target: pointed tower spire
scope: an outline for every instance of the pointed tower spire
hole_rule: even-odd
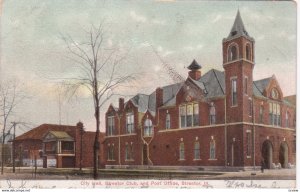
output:
[[[230,32],[227,38],[230,38],[240,36],[245,36],[250,37],[244,26],[239,10],[238,10],[234,23]]]

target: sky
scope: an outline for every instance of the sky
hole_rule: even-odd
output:
[[[284,1],[183,1],[170,0],[124,1],[119,0],[113,1],[88,0],[84,1],[70,0],[66,1],[54,0],[4,0],[2,5],[1,26],[1,80],[16,79],[21,83],[30,99],[25,100],[19,105],[14,118],[28,122],[35,126],[45,123],[64,124],[74,125],[79,121],[83,122],[87,130],[95,131],[95,124],[92,98],[87,92],[70,99],[58,91],[60,78],[70,77],[78,72],[70,59],[66,44],[63,40],[62,36],[70,36],[76,41],[81,42],[87,40],[86,32],[93,25],[97,26],[103,21],[106,30],[104,45],[108,47],[119,47],[121,51],[126,52],[127,56],[120,66],[119,72],[125,74],[135,73],[139,74],[129,87],[120,89],[119,93],[127,99],[138,93],[150,94],[158,87],[174,83],[163,67],[153,49],[159,54],[164,61],[176,69],[179,74],[186,78],[188,72],[186,68],[195,58],[202,67],[202,74],[213,68],[222,71],[222,39],[228,36],[239,8],[246,30],[255,40],[255,64],[253,75],[255,80],[275,75],[282,89],[285,96],[296,94],[296,3]],[[112,103],[117,106],[118,97],[114,97],[102,109],[103,115],[107,109],[108,105]],[[101,131],[105,130],[102,115]]]

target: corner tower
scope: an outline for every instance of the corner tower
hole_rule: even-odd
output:
[[[226,94],[227,112],[227,122],[248,122],[252,120],[251,113],[252,103],[253,81],[254,55],[254,40],[248,33],[245,28],[239,11],[238,10],[235,20],[228,37],[223,39],[223,66],[225,73]]]

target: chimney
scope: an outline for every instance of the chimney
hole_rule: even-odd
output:
[[[195,80],[199,80],[201,77],[201,73],[200,69],[202,68],[201,65],[199,65],[195,59],[193,61],[187,68],[190,70],[188,74],[189,74],[189,77]]]
[[[119,111],[123,111],[124,109],[124,98],[119,98]]]
[[[199,80],[201,77],[201,71],[197,70],[191,70],[193,71],[189,71],[189,73],[188,73],[191,78],[195,80]]]
[[[156,89],[156,108],[157,108],[163,105],[163,89],[159,87]]]

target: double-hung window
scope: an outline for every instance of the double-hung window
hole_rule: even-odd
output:
[[[235,78],[231,80],[231,90],[232,102],[232,106],[236,106],[237,104],[237,79]]]
[[[126,114],[126,132],[127,134],[134,133],[134,114],[131,112],[130,112]]]
[[[281,124],[281,116],[280,105],[276,103],[269,103],[269,121],[271,125],[280,126]]]
[[[107,119],[108,124],[107,131],[107,135],[109,136],[114,134],[115,125],[115,121],[114,116],[108,116]]]
[[[194,158],[195,160],[199,160],[200,158],[200,144],[197,140],[194,144]]]
[[[171,120],[170,122],[170,115],[169,112],[166,116],[166,129],[170,129],[171,125],[170,127]]]
[[[180,118],[180,126],[181,128],[190,127],[198,126],[199,124],[199,105],[195,103],[188,103],[190,104],[185,104],[180,106],[179,108]]]

